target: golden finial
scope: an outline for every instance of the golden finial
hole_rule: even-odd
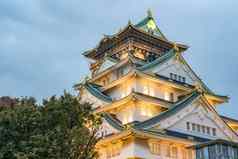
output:
[[[173,49],[175,50],[175,54],[177,55],[175,55],[177,60],[180,61],[181,61],[180,57],[180,53],[181,53],[179,50],[179,49],[176,43],[173,43]]]
[[[149,17],[153,17],[151,9],[148,9],[147,12],[147,16]]]
[[[196,82],[195,85],[195,90],[199,92],[200,93],[204,92],[203,91],[203,89],[200,83],[198,82]]]
[[[179,49],[176,43],[173,43],[173,49],[177,52],[179,52]]]
[[[132,25],[131,20],[129,18],[128,25]]]

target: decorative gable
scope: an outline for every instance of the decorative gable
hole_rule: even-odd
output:
[[[147,71],[150,71],[159,75],[167,77],[180,82],[187,83],[193,85],[196,83],[197,79],[195,74],[185,65],[176,59],[176,56],[172,57],[174,58],[171,58],[167,61],[161,64],[154,67]]]
[[[109,57],[106,57],[104,61],[101,65],[97,72],[96,71],[97,74],[100,73],[109,68],[116,64],[116,60],[113,59]]]
[[[159,123],[159,128],[180,132],[188,134],[205,138],[214,139],[220,138],[221,139],[230,140],[234,140],[238,141],[238,137],[231,129],[220,117],[215,111],[214,109],[210,107],[202,100],[202,96],[200,99],[195,101],[172,116],[169,117],[163,120]]]

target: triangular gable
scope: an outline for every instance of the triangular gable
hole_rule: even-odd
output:
[[[172,73],[177,75],[177,81],[184,82],[182,78],[185,77],[185,82],[191,85],[196,85],[200,87],[207,93],[217,97],[219,98],[220,97],[226,99],[228,98],[225,96],[221,96],[216,94],[206,86],[206,85],[192,69],[180,53],[176,52],[176,50],[175,49],[171,49],[170,51],[166,53],[162,56],[151,62],[143,66],[138,68],[140,70],[144,72],[154,73],[160,75],[164,77],[170,78],[171,75],[170,74]]]
[[[214,136],[210,135],[210,138],[216,138],[218,137],[229,140],[237,140],[238,142],[238,137],[234,131],[223,121],[212,106],[208,104],[208,103],[203,95],[197,92],[193,92],[193,93],[179,102],[175,103],[175,105],[170,108],[166,111],[160,114],[159,115],[148,120],[140,123],[136,125],[137,128],[144,129],[172,129],[170,130],[186,133],[186,129],[184,129],[186,125],[186,122],[193,122],[197,124],[199,124],[199,119],[202,115],[204,121],[207,122],[205,126],[209,126],[210,124],[211,128],[210,132],[212,135],[212,128],[216,128],[217,134],[217,136]],[[194,135],[198,135],[199,137],[199,134],[193,132],[192,134]],[[190,133],[191,135],[191,132],[187,132],[188,134]]]
[[[109,57],[105,57],[105,58],[99,69],[97,70],[96,74],[97,74],[104,71],[109,68],[115,65],[117,62],[116,60]]]
[[[195,107],[193,110],[178,121],[176,122],[172,125],[167,128],[167,129],[180,132],[196,135],[202,137],[204,137],[214,139],[220,138],[224,139],[229,140],[231,135],[230,134],[229,132],[224,132],[223,129],[225,128],[221,127],[220,128],[221,122],[216,119],[214,119],[213,115],[210,111],[205,109],[205,108],[200,105],[196,105],[196,109]],[[195,127],[195,130],[192,130],[192,125],[196,126]],[[189,124],[189,130],[187,130],[187,124]],[[215,134],[213,134],[213,129],[215,129]],[[209,133],[208,135],[207,128],[209,129]],[[197,127],[201,127],[199,129],[199,131]],[[223,122],[222,125],[224,125]]]
[[[176,56],[174,56],[176,55],[172,56],[168,59],[162,63],[158,65],[157,65],[150,69],[145,71],[156,73],[156,74],[170,78],[171,74],[172,74],[177,76],[177,81],[184,82],[189,83],[187,84],[195,85],[197,81],[198,82],[199,82],[196,75],[195,75],[193,71],[190,70],[187,66],[180,62]],[[185,78],[186,81],[182,81],[184,80],[181,78]]]
[[[135,26],[135,27],[140,29],[144,31],[160,37],[164,39],[165,40],[167,40],[163,33],[162,33],[157,25],[155,20],[152,15],[151,11],[149,10],[147,14],[148,14],[147,16],[138,23]]]
[[[176,53],[174,49],[170,49],[169,51],[165,53],[160,57],[149,63],[137,68],[138,69],[142,71],[149,72],[153,72],[150,70],[154,70],[154,68],[158,68],[156,67],[160,66],[165,63],[173,57],[175,57]]]
[[[238,137],[236,133],[223,121],[212,106],[208,105],[207,101],[206,100],[203,96],[199,96],[201,97],[195,99],[195,100],[185,107],[173,115],[168,117],[165,119],[160,121],[157,127],[160,129],[166,129],[183,133],[185,133],[202,137],[210,138],[211,139],[215,139],[219,138],[227,140],[233,140],[238,141]],[[187,123],[189,123],[190,127],[188,131],[187,129]],[[195,125],[195,130],[193,130],[192,125]],[[203,127],[205,127],[205,132],[203,132]],[[209,133],[207,132],[207,128],[209,129]],[[214,129],[215,133],[214,135],[213,129]],[[199,127],[201,128],[196,128]]]

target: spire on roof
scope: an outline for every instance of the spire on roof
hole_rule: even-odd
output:
[[[153,17],[151,9],[148,9],[147,12],[147,16],[151,18],[153,18]]]
[[[134,26],[144,31],[149,33],[160,37],[166,40],[167,40],[166,38],[160,30],[156,23],[156,22],[152,14],[152,11],[149,9],[148,8],[147,15],[147,16]]]
[[[132,25],[132,23],[130,19],[129,18],[128,25]]]

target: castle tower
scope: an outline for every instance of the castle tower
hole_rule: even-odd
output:
[[[75,85],[75,89],[79,91],[80,97],[83,102],[88,102],[92,103],[96,113],[101,113],[103,116],[103,122],[101,132],[102,138],[97,144],[97,148],[101,159],[198,159],[204,158],[209,159],[215,159],[216,156],[223,155],[228,159],[234,157],[238,157],[238,138],[237,134],[238,126],[238,121],[227,117],[221,116],[216,112],[216,107],[221,104],[228,101],[228,97],[219,95],[209,89],[191,68],[183,57],[183,53],[188,49],[188,46],[170,41],[162,32],[159,28],[151,12],[149,10],[147,16],[135,25],[129,22],[127,26],[114,35],[105,35],[96,48],[86,51],[83,55],[93,61],[90,66],[91,74],[82,82]]]

